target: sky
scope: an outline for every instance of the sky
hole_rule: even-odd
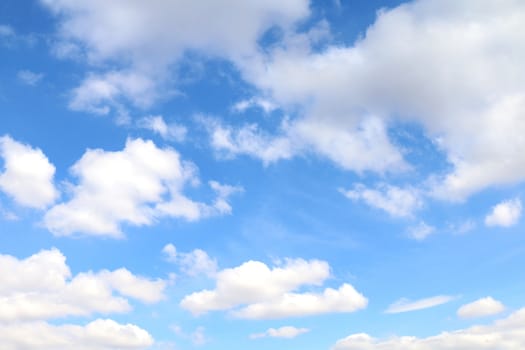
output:
[[[198,349],[407,350],[482,349],[515,350],[525,348],[525,250],[523,210],[525,184],[525,2],[518,0],[330,0],[218,0],[183,1],[179,0],[5,0],[0,3],[0,337],[3,350],[87,350],[134,349],[171,350]]]

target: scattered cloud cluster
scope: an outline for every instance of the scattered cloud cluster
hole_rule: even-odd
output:
[[[327,288],[320,293],[296,291],[304,286],[315,286],[320,287],[330,275],[330,269],[327,263],[319,260],[287,259],[284,265],[271,268],[262,262],[254,261],[248,261],[237,267],[221,270],[215,275],[216,287],[212,290],[205,290],[187,295],[180,303],[181,307],[197,315],[216,310],[229,310],[232,317],[247,319],[272,319],[340,312],[354,312],[367,306],[367,299],[350,285],[345,283],[338,289]]]
[[[3,346],[7,349],[66,349],[71,347],[89,350],[113,348],[134,349],[145,348],[153,343],[152,337],[144,330],[134,325],[122,325],[108,319],[97,319],[84,326],[72,325],[58,325],[46,323],[51,319],[57,319],[69,316],[90,316],[94,314],[106,314],[127,312],[132,309],[127,298],[131,298],[144,303],[154,303],[163,299],[166,283],[162,280],[153,280],[138,276],[123,268],[112,271],[104,270],[96,273],[89,271],[72,276],[64,255],[56,249],[42,251],[22,260],[9,255],[0,255],[0,332]]]
[[[333,346],[332,350],[446,350],[451,349],[460,350],[483,349],[513,350],[522,348],[525,343],[525,309],[520,309],[504,319],[498,320],[491,324],[486,326],[475,326],[460,330],[448,332],[444,332],[437,335],[424,338],[420,338],[412,336],[393,337],[385,340],[376,339],[367,334],[361,333],[352,335],[340,340]]]

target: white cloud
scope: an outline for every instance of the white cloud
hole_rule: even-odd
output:
[[[294,147],[290,138],[285,135],[279,136],[270,135],[259,130],[258,126],[255,124],[246,125],[239,128],[234,128],[222,125],[208,118],[202,120],[210,133],[211,145],[217,152],[227,157],[231,157],[239,155],[248,155],[255,158],[261,159],[265,165],[278,161],[278,160],[291,158],[295,154]]]
[[[496,315],[504,311],[505,307],[500,301],[496,300],[489,296],[484,298],[479,299],[471,303],[461,306],[457,311],[457,315],[461,318],[476,318],[480,317]]]
[[[8,255],[0,255],[0,322],[12,322],[43,320],[54,318],[62,318],[68,316],[88,316],[94,313],[118,313],[130,311],[131,307],[126,297],[132,298],[147,303],[157,302],[164,298],[164,291],[166,284],[163,280],[152,280],[137,276],[123,268],[113,271],[103,270],[96,273],[89,271],[72,276],[70,269],[66,264],[66,258],[59,250],[44,250],[25,259],[21,260]]]
[[[368,301],[350,285],[344,284],[337,290],[328,287],[321,293],[306,293],[293,292],[304,286],[321,286],[330,275],[329,265],[325,262],[317,260],[306,261],[302,259],[288,259],[283,266],[274,267],[270,269],[266,264],[256,261],[248,261],[237,267],[221,270],[216,275],[216,286],[214,290],[205,290],[188,295],[180,302],[180,306],[196,315],[215,310],[229,310],[234,317],[254,319],[265,319],[317,314],[332,312],[351,312],[366,307]]]
[[[409,227],[408,230],[408,237],[416,240],[421,241],[425,239],[436,231],[435,227],[429,225],[422,221],[417,224],[417,225]]]
[[[97,113],[108,113],[110,108],[105,102],[112,103],[123,98],[135,104],[142,104],[144,95],[149,103],[164,94],[163,86],[170,83],[170,66],[178,62],[189,51],[225,58],[239,58],[252,55],[257,53],[257,40],[269,29],[276,26],[287,30],[293,23],[308,16],[310,3],[306,0],[290,0],[285,3],[275,0],[259,0],[253,1],[229,0],[225,2],[207,1],[191,2],[154,0],[147,3],[123,1],[116,1],[109,5],[104,1],[98,0],[71,1],[67,0],[40,0],[60,19],[59,42],[60,52],[78,52],[80,47],[89,62],[94,64],[119,59],[127,64],[125,75],[148,77],[146,85],[142,84],[140,90],[129,90],[126,84],[120,84],[119,72],[107,72],[94,79],[104,86],[100,88],[93,88],[93,82],[85,81],[75,93],[71,105],[75,109],[86,110]],[[206,26],[199,25],[199,19],[204,17],[208,18]],[[117,74],[116,83],[110,74]]]
[[[491,213],[488,214],[485,219],[485,224],[488,226],[496,226],[509,227],[515,225],[521,217],[522,208],[522,204],[520,199],[516,198],[511,200],[504,201],[500,203],[493,207]]]
[[[278,108],[278,106],[270,100],[263,98],[257,97],[253,97],[249,99],[242,100],[234,104],[233,109],[234,111],[242,113],[251,108],[257,107],[263,110],[267,114],[272,112]]]
[[[411,188],[404,188],[383,184],[380,185],[375,189],[368,188],[361,184],[357,184],[350,190],[342,190],[341,192],[347,197],[354,200],[361,200],[369,205],[383,210],[395,217],[412,217],[414,212],[423,206],[423,204],[418,190]]]
[[[138,126],[142,128],[150,130],[158,134],[163,138],[167,140],[171,140],[181,142],[186,138],[187,131],[186,127],[175,123],[167,124],[161,115],[155,116],[151,115],[143,118],[138,121]]]
[[[321,51],[295,44],[291,41],[278,46],[265,57],[255,59],[240,65],[245,77],[279,105],[288,108],[299,105],[303,107],[302,123],[315,126],[308,135],[315,146],[323,140],[328,145],[323,148],[351,152],[351,147],[344,147],[346,138],[340,135],[352,134],[369,115],[374,115],[388,125],[391,121],[412,122],[420,124],[431,139],[439,140],[439,148],[446,153],[454,169],[444,177],[436,177],[431,192],[437,197],[449,199],[462,199],[473,193],[489,186],[518,182],[525,178],[525,158],[520,155],[525,145],[523,109],[525,102],[525,85],[523,79],[525,54],[524,43],[525,3],[509,0],[495,4],[490,1],[467,0],[460,3],[453,0],[422,0],[403,4],[395,8],[380,11],[376,20],[361,38],[352,45],[329,45]],[[382,152],[369,152],[370,159],[364,164],[366,169],[379,170],[378,163],[396,150],[387,137],[382,138],[375,137],[365,144],[369,147],[375,146],[377,138],[383,143]],[[326,151],[324,155],[351,170],[361,169],[355,162],[351,163]],[[400,164],[399,159],[386,168]]]
[[[451,349],[458,350],[470,350],[474,349],[495,350],[513,350],[522,349],[525,343],[525,308],[515,312],[505,319],[498,320],[489,325],[481,326],[475,326],[460,330],[448,332],[443,332],[437,335],[424,338],[420,338],[412,336],[393,337],[385,340],[376,339],[364,333],[354,334],[337,341],[332,350],[447,350]]]
[[[217,260],[210,258],[206,252],[200,249],[196,249],[188,253],[179,253],[173,244],[169,243],[162,249],[167,261],[177,264],[184,274],[191,276],[196,276],[202,274],[210,276],[214,276],[217,270]]]
[[[262,333],[251,334],[250,337],[251,339],[255,339],[268,337],[283,338],[289,339],[294,338],[302,334],[310,332],[310,329],[306,328],[299,328],[291,326],[284,326],[279,328],[270,328]]]
[[[271,300],[250,304],[238,310],[233,311],[232,315],[239,318],[250,319],[273,319],[293,317],[298,317],[328,313],[347,313],[366,308],[368,302],[366,298],[361,294],[351,285],[344,283],[337,289],[327,288],[321,293],[286,293],[278,297]]]
[[[53,203],[58,196],[58,192],[54,186],[53,179],[55,172],[55,168],[41,150],[19,142],[8,136],[2,136],[0,139],[0,157],[4,160],[3,172],[0,173],[0,190],[6,193],[14,199],[20,205],[42,209]]]
[[[45,214],[44,225],[56,235],[68,235],[79,233],[117,237],[123,236],[120,227],[122,223],[134,225],[150,225],[158,218],[166,216],[184,218],[188,220],[197,220],[209,216],[231,213],[231,208],[227,201],[227,195],[232,193],[219,192],[214,202],[210,205],[189,199],[182,192],[185,186],[198,183],[195,165],[181,160],[180,155],[172,148],[158,148],[153,142],[140,139],[130,140],[122,151],[109,152],[100,149],[88,150],[78,162],[71,168],[72,174],[78,178],[78,184],[72,186],[72,197],[66,202],[55,205]]]
[[[153,338],[148,332],[133,324],[121,324],[109,319],[97,319],[84,326],[74,325],[54,325],[44,322],[35,322],[4,324],[0,324],[0,337],[2,341],[2,349],[9,350],[65,350],[74,349],[79,350],[144,349],[154,344]]]
[[[150,106],[158,98],[157,91],[155,91],[155,79],[145,74],[132,71],[112,71],[102,74],[91,74],[76,88],[72,92],[69,106],[72,110],[79,111],[87,111],[95,114],[106,115],[114,108],[119,112],[124,113],[123,103],[127,101],[138,107],[145,108]]]
[[[19,70],[17,74],[18,79],[24,84],[31,86],[35,86],[36,85],[41,81],[44,76],[44,74],[42,73],[38,73],[27,70]]]
[[[390,305],[385,312],[391,314],[407,312],[420,310],[430,308],[444,304],[457,298],[453,296],[442,295],[421,299],[413,301],[406,299],[401,299]]]

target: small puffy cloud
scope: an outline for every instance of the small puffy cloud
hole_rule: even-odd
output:
[[[188,253],[177,252],[176,248],[173,244],[169,243],[162,250],[163,253],[167,261],[177,264],[180,268],[182,272],[189,276],[196,276],[202,274],[212,276],[217,272],[217,261],[209,257],[209,255],[204,251],[200,249],[196,249]]]
[[[380,185],[375,189],[368,188],[361,184],[357,184],[350,190],[340,190],[347,197],[354,200],[361,200],[370,206],[383,210],[395,217],[412,217],[415,211],[423,206],[423,204],[419,191],[412,188],[404,188],[383,184]]]
[[[32,86],[36,86],[42,79],[45,75],[42,73],[38,73],[27,70],[20,70],[17,74],[17,79],[18,77],[19,81],[26,85]]]
[[[171,324],[170,329],[181,338],[189,340],[194,346],[201,346],[205,344],[209,341],[205,333],[205,328],[201,326],[197,327],[194,331],[190,333],[186,333],[180,326],[176,325],[172,325]]]
[[[198,184],[195,165],[182,160],[178,152],[171,148],[158,148],[153,142],[140,139],[130,139],[123,150],[110,152],[99,149],[89,150],[71,168],[72,174],[78,178],[78,184],[72,185],[71,197],[68,201],[54,205],[44,216],[44,225],[56,235],[71,235],[77,233],[118,237],[122,236],[120,226],[124,223],[137,226],[153,224],[158,218],[167,217],[183,218],[191,221],[215,215],[229,214],[231,210],[226,197],[233,192],[219,191],[212,205],[194,201],[184,195],[183,190],[188,185]]]
[[[507,200],[500,203],[493,207],[491,212],[485,217],[485,224],[488,226],[496,226],[509,227],[515,225],[521,217],[522,208],[522,204],[520,199],[516,198],[516,199]]]
[[[138,121],[138,126],[141,128],[147,129],[151,131],[160,135],[163,139],[181,142],[186,138],[187,128],[181,125],[173,123],[171,124],[167,124],[162,116],[159,115],[155,116],[148,116],[143,118]]]
[[[249,338],[254,339],[269,337],[280,338],[284,338],[289,339],[294,338],[302,334],[310,332],[310,329],[306,328],[299,328],[291,326],[285,326],[278,328],[270,328],[262,333],[251,334]]]
[[[0,322],[14,322],[44,320],[69,316],[87,316],[97,312],[102,314],[128,312],[131,308],[127,297],[146,303],[158,302],[164,298],[165,280],[152,280],[135,275],[123,268],[112,271],[104,270],[96,273],[89,271],[72,276],[64,255],[56,249],[42,251],[22,260],[8,255],[0,255]]]
[[[525,342],[525,308],[515,312],[506,318],[498,320],[489,325],[478,326],[447,332],[424,338],[409,336],[392,337],[388,339],[376,339],[367,334],[361,333],[351,335],[336,342],[331,350],[451,350],[449,349],[460,350],[485,349],[512,350],[522,349]]]
[[[367,299],[359,293],[350,285],[344,284],[338,289],[326,288],[322,293],[303,292],[296,292],[303,286],[321,286],[330,275],[330,269],[327,263],[319,260],[287,259],[284,265],[270,268],[266,264],[256,261],[248,261],[237,267],[221,270],[215,275],[216,287],[212,290],[205,290],[188,295],[181,301],[180,306],[196,315],[215,310],[230,310],[230,314],[237,318],[260,319],[267,319],[318,314],[333,312],[352,312],[367,306]]]
[[[8,136],[2,136],[0,139],[0,158],[4,161],[3,170],[0,174],[0,189],[14,199],[16,203],[24,206],[42,209],[54,202],[58,196],[58,192],[54,185],[53,179],[55,172],[55,168],[41,150],[19,142]]]
[[[442,295],[412,301],[408,299],[401,299],[390,305],[385,312],[386,313],[391,314],[408,312],[420,310],[430,308],[444,304],[457,298],[453,296]]]
[[[407,233],[409,238],[416,240],[421,241],[425,239],[436,231],[435,227],[429,225],[422,221],[417,224],[417,225],[409,227]]]
[[[35,322],[0,324],[0,337],[2,341],[2,349],[9,350],[67,350],[71,349],[82,350],[132,349],[136,350],[149,348],[154,342],[152,336],[145,330],[133,324],[120,324],[110,319],[97,319],[83,326],[70,324],[62,325],[55,325],[40,321]]]
[[[499,301],[489,296],[484,298],[479,299],[471,303],[461,306],[457,311],[457,315],[461,318],[475,318],[495,315],[500,313],[505,310],[505,306]]]

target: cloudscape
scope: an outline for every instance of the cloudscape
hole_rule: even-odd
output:
[[[525,178],[525,2],[517,0],[327,0],[149,0],[5,0],[0,5],[0,349],[13,350],[211,349],[400,350],[519,350],[525,348],[525,224],[522,218]]]

